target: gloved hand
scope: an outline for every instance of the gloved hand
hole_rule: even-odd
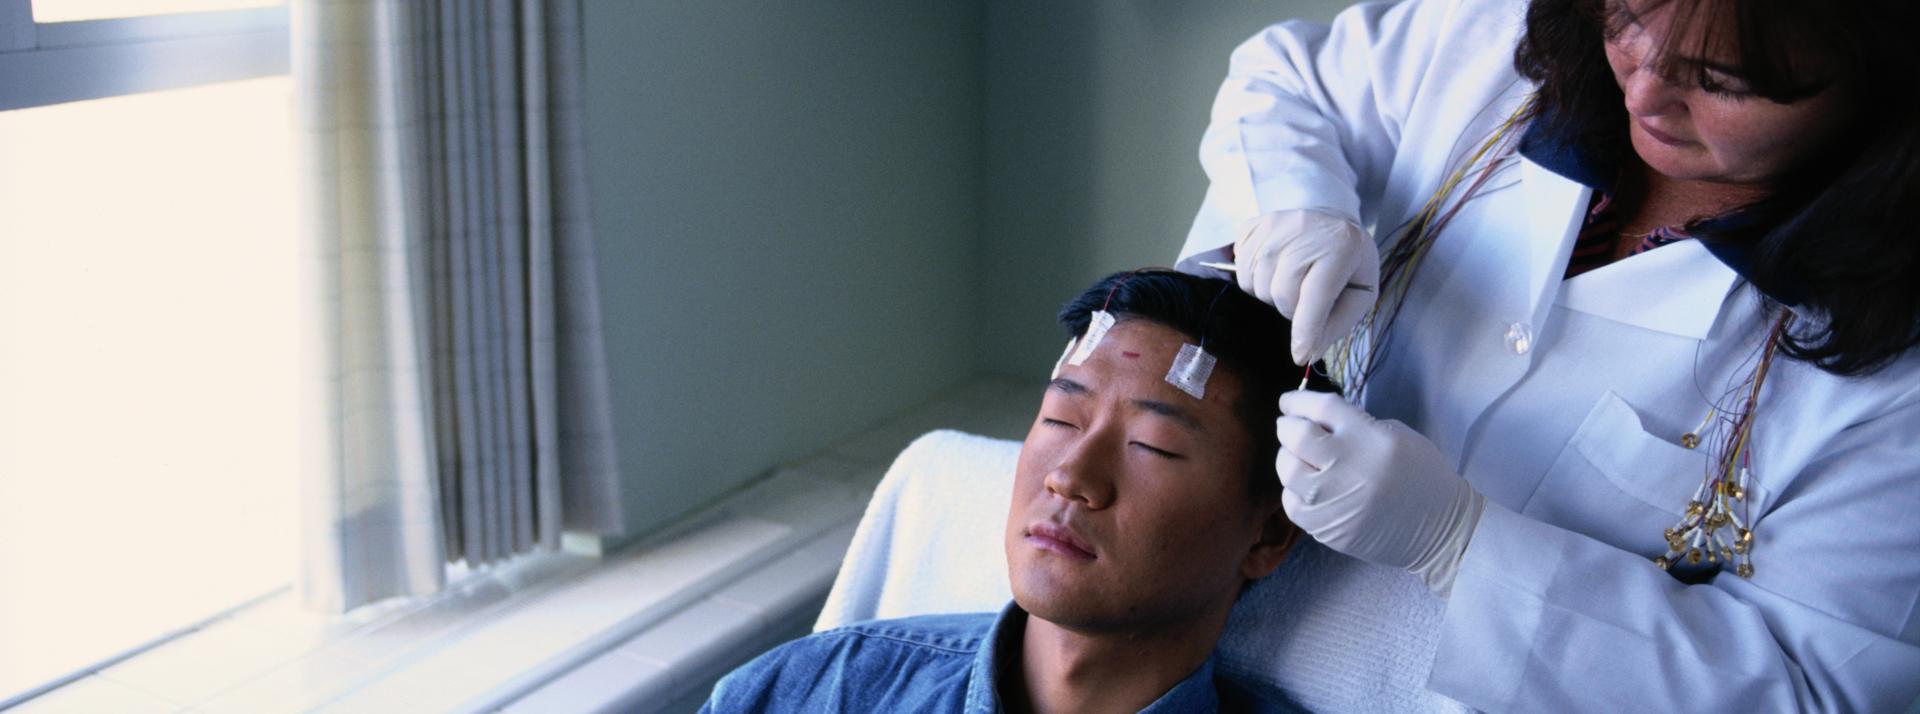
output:
[[[1449,460],[1431,441],[1395,420],[1377,420],[1334,394],[1294,391],[1280,397],[1281,416],[1275,426],[1281,446],[1275,466],[1283,486],[1282,504],[1290,519],[1320,542],[1337,551],[1371,562],[1403,568],[1421,576],[1436,595],[1446,598],[1486,502],[1454,469]]]
[[[1291,352],[1295,365],[1305,365],[1318,358],[1333,341],[1347,334],[1372,307],[1378,293],[1380,256],[1373,240],[1361,227],[1335,214],[1311,209],[1273,211],[1242,223],[1234,248],[1236,279],[1242,290],[1270,304],[1292,321]]]

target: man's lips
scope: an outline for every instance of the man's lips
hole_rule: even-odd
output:
[[[1091,560],[1096,559],[1092,547],[1069,528],[1047,521],[1042,521],[1028,526],[1026,540],[1036,547],[1075,559]]]

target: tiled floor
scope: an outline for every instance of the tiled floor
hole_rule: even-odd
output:
[[[95,712],[462,711],[517,699],[508,711],[633,711],[633,704],[694,709],[715,677],[767,647],[806,631],[831,580],[866,500],[893,457],[922,433],[944,427],[1004,438],[1023,437],[1037,407],[1042,385],[989,379],[976,381],[879,427],[775,472],[769,478],[693,518],[667,542],[644,543],[599,563],[582,556],[552,556],[472,578],[434,601],[364,612],[345,622],[300,612],[285,596],[25,703],[11,712]]]

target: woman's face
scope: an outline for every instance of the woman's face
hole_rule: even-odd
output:
[[[1607,0],[1609,22],[1617,29],[1604,46],[1611,68],[1624,94],[1632,145],[1643,161],[1656,172],[1675,179],[1763,188],[1827,145],[1851,122],[1852,113],[1838,90],[1829,88],[1811,97],[1785,105],[1753,94],[1737,71],[1736,47],[1707,47],[1708,57],[1657,58],[1662,47],[1697,48],[1702,44],[1689,38],[1677,43],[1668,43],[1666,33],[1674,11],[1671,3],[1636,12],[1652,4],[1644,0]],[[1689,32],[1699,32],[1716,19],[1707,14],[1690,23]],[[1672,67],[1671,76],[1661,76],[1661,64]],[[1710,13],[1713,4],[1709,2],[1698,10]]]

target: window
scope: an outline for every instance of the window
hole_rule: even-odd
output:
[[[285,8],[263,0],[0,0],[0,344],[0,707],[289,584],[295,568],[296,359],[293,125]]]
[[[269,7],[285,4],[286,0],[142,0],[35,0],[32,4],[32,16],[35,22],[45,23],[122,18]]]

